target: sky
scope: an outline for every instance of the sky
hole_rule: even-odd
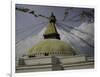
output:
[[[94,56],[94,27],[94,23],[89,23],[87,22],[88,18],[85,19],[85,21],[81,21],[80,18],[79,14],[84,10],[87,11],[87,12],[92,10],[92,8],[79,8],[75,7],[68,10],[71,7],[67,7],[51,6],[45,6],[35,5],[21,4],[17,4],[14,6],[21,8],[27,8],[31,10],[34,10],[36,14],[40,14],[45,16],[48,17],[52,14],[50,13],[53,12],[56,17],[57,21],[56,27],[58,31],[59,34],[60,32],[61,40],[62,40],[70,44],[77,52],[77,53],[84,54],[88,56]],[[16,55],[18,58],[27,52],[27,49],[32,47],[35,44],[42,40],[44,40],[43,39],[42,35],[46,28],[48,23],[48,19],[41,17],[35,17],[34,15],[27,13],[25,13],[21,11],[16,10],[15,12],[16,24],[16,30],[15,28],[16,34],[15,33],[16,37]],[[65,13],[65,8],[69,13],[65,20],[63,21]],[[92,36],[92,40],[91,38]]]

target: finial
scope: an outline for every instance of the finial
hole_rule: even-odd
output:
[[[55,23],[56,22],[56,18],[53,12],[51,12],[51,16],[49,18],[49,22],[51,23]]]
[[[54,15],[53,11],[52,13],[51,11],[51,17],[55,16]]]

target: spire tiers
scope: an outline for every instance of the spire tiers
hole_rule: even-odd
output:
[[[60,37],[58,33],[55,25],[56,21],[56,18],[53,13],[52,13],[50,17],[49,18],[49,23],[47,28],[44,34],[43,33],[44,39],[59,39],[60,41]]]

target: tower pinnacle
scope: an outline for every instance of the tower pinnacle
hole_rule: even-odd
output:
[[[56,18],[53,13],[52,11],[50,18],[49,16],[49,22],[52,23],[56,23]]]
[[[49,18],[49,23],[47,28],[44,34],[43,33],[44,39],[60,39],[60,37],[58,33],[55,25],[56,21],[56,18],[52,12],[51,15]]]

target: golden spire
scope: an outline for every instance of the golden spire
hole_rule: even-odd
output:
[[[44,39],[60,39],[60,37],[58,33],[55,25],[56,21],[56,18],[52,12],[51,15],[49,18],[49,23],[47,28],[44,34],[42,35],[44,35]]]

